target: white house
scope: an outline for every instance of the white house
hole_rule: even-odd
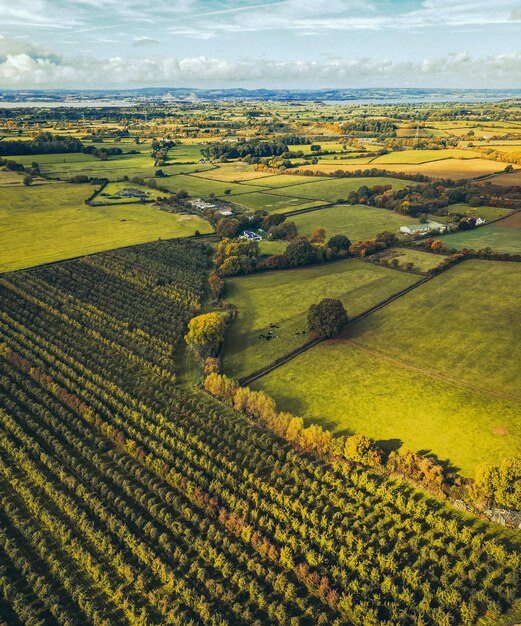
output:
[[[262,236],[252,231],[246,230],[244,231],[243,231],[239,237],[240,239],[244,239],[252,241],[262,241]]]

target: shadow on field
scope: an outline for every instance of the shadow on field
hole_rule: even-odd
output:
[[[442,466],[447,473],[459,473],[461,470],[461,468],[453,464],[447,459],[441,459],[435,454],[430,450],[425,449],[418,451],[419,454],[426,457],[431,459],[437,463]]]
[[[375,445],[383,450],[387,454],[391,452],[396,451],[402,446],[404,442],[398,438],[394,438],[390,439],[384,440],[379,440],[375,441]]]

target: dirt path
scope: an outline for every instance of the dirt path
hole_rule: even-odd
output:
[[[521,403],[521,397],[514,394],[507,394],[490,388],[479,386],[457,378],[446,375],[438,371],[415,365],[385,353],[368,347],[352,339],[345,339],[344,342],[383,361],[387,362],[402,369],[417,373],[451,385],[481,393],[485,393],[512,402]]]

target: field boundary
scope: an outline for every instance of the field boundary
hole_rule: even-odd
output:
[[[264,367],[238,379],[239,384],[242,386],[248,385],[283,365],[302,353],[324,341],[324,339],[318,338],[307,342],[301,346],[286,354]],[[349,320],[347,326],[348,327],[382,308],[432,279],[435,276],[426,276],[413,284],[398,292]]]

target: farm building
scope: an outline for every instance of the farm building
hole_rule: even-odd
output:
[[[446,231],[447,227],[443,224],[436,222],[429,221],[424,224],[412,225],[400,226],[400,233],[405,234],[413,235],[417,235],[426,234],[432,232],[436,232],[441,233]]]
[[[200,198],[195,198],[189,201],[192,206],[197,209],[202,210],[213,208],[216,208],[216,205],[204,201]]]

